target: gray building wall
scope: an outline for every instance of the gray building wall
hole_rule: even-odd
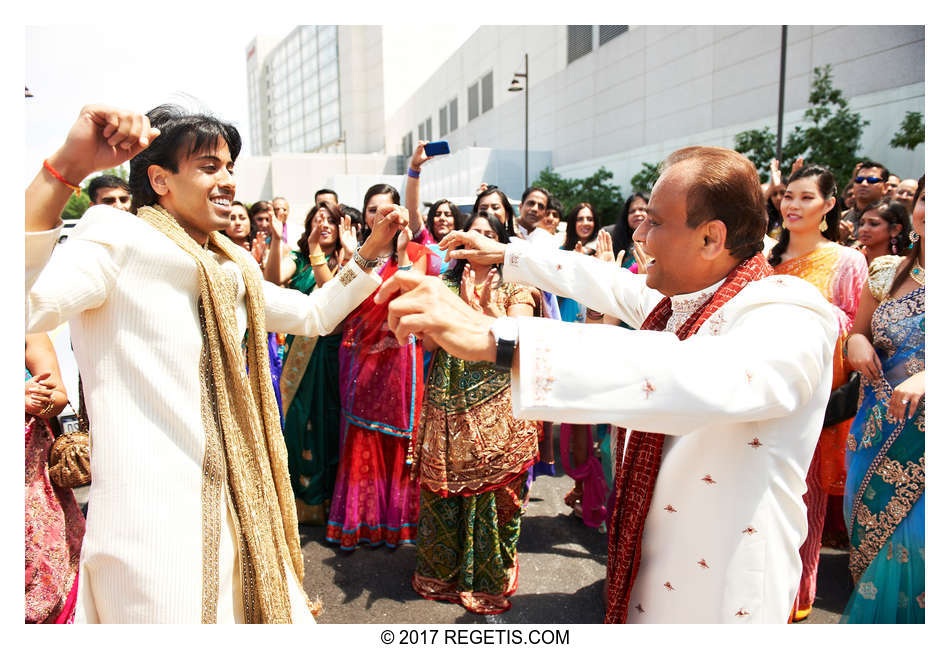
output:
[[[781,28],[777,26],[630,26],[628,31],[599,46],[595,25],[593,51],[567,64],[567,26],[483,26],[386,122],[387,153],[401,154],[400,139],[428,116],[438,119],[438,107],[454,96],[459,96],[459,128],[445,137],[455,152],[470,146],[516,149],[524,146],[524,93],[506,92],[513,72],[523,71],[523,52],[529,52],[529,148],[551,152],[551,165],[557,172],[574,177],[588,175],[602,165],[615,173],[614,180],[627,192],[629,179],[644,162],[657,162],[676,148],[692,143],[733,147],[735,134],[748,128],[776,125]],[[812,69],[830,63],[834,84],[871,124],[864,131],[861,153],[890,165],[900,176],[918,176],[924,168],[924,146],[912,152],[891,149],[888,142],[908,110],[924,111],[924,28],[920,26],[789,26],[786,79],[785,134],[801,122],[808,100]],[[488,70],[493,72],[494,107],[469,122],[467,87]],[[516,178],[485,178],[500,185],[523,181]],[[532,179],[541,170],[530,168]],[[429,198],[423,182],[423,199]]]

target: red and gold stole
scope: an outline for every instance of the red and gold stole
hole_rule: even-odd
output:
[[[665,435],[631,430],[615,481],[616,499],[609,526],[607,574],[608,585],[605,623],[626,623],[628,603],[640,562],[642,535],[660,465]],[[722,284],[701,307],[696,310],[676,332],[678,339],[683,340],[695,334],[705,321],[749,283],[771,275],[772,271],[763,254],[757,254],[736,266],[727,276]],[[671,299],[667,296],[652,311],[641,326],[641,330],[663,331],[672,313]]]

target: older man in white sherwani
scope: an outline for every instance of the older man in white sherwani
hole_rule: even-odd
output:
[[[651,479],[637,473],[647,434],[634,432],[618,455],[624,458],[617,480],[617,504],[611,522],[607,622],[786,622],[802,572],[798,549],[806,536],[805,476],[820,431],[832,375],[831,364],[837,326],[833,312],[817,290],[796,278],[772,275],[759,254],[765,223],[754,167],[735,152],[697,146],[671,155],[654,190],[647,218],[635,234],[654,259],[643,276],[593,258],[516,241],[503,248],[466,233],[447,234],[446,247],[467,246],[451,254],[504,263],[504,280],[527,283],[576,300],[646,331],[522,318],[509,323],[475,313],[445,296],[438,285],[408,277],[394,277],[380,292],[404,291],[390,306],[390,324],[400,337],[412,333],[433,336],[442,347],[463,358],[513,363],[513,405],[516,416],[588,424],[606,421],[636,431],[658,432],[658,469]],[[629,533],[634,525],[642,527],[642,536]]]
[[[357,258],[321,289],[308,296],[264,282],[251,256],[212,232],[224,226],[234,190],[231,165],[241,142],[232,127],[208,120],[202,128],[220,130],[232,139],[214,138],[188,156],[188,125],[180,147],[159,140],[147,117],[98,105],[84,108],[65,143],[27,189],[26,248],[26,331],[46,331],[69,319],[91,421],[91,484],[86,532],[81,553],[76,622],[172,622],[313,621],[310,603],[302,588],[302,563],[280,427],[265,358],[259,358],[267,330],[312,336],[327,334],[380,284],[377,275]],[[169,162],[148,165],[149,180],[157,195],[155,207],[142,208],[137,216],[105,206],[93,207],[52,259],[61,224],[58,215],[69,194],[68,179],[80,180],[92,170],[113,167],[150,146],[178,157],[176,171]],[[377,226],[361,251],[375,258],[407,220],[402,209],[380,214]],[[240,340],[248,330],[250,369],[246,371]],[[210,348],[228,351],[230,357],[216,362]],[[228,428],[231,411],[247,415]],[[209,313],[218,313],[222,322],[208,323]],[[231,372],[207,380],[222,367]],[[166,122],[172,134],[175,116]]]

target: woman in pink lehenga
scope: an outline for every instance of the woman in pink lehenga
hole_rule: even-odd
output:
[[[25,400],[25,622],[30,623],[71,623],[75,608],[80,547],[86,523],[71,490],[51,484],[48,469],[49,454],[54,440],[49,423],[66,405],[67,400],[53,346],[46,334],[26,335],[25,365],[26,369]]]

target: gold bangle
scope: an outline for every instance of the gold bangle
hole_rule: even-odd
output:
[[[38,414],[38,416],[45,418],[49,415],[55,406],[55,402],[51,397],[49,402]]]
[[[315,267],[318,266],[322,266],[327,264],[327,260],[324,253],[317,254],[313,254],[309,255],[310,264]]]

